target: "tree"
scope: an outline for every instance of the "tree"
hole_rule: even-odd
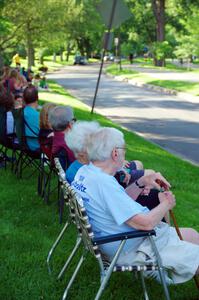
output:
[[[14,0],[16,1],[7,0],[5,5],[3,9],[4,16],[12,23],[12,27],[17,29],[13,32],[16,39],[20,40],[20,42],[26,46],[28,59],[28,67],[34,66],[34,56],[35,48],[43,38],[46,28],[47,30],[47,25],[49,18],[51,5],[54,1],[46,0],[33,0],[35,1],[29,0]]]
[[[159,48],[162,48],[162,42],[164,42],[165,38],[165,0],[151,0],[152,4],[152,7],[156,22],[156,41]],[[154,62],[156,66],[164,66],[165,64],[165,60],[163,55],[157,57],[155,54],[154,58]],[[154,53],[158,53],[157,51]]]

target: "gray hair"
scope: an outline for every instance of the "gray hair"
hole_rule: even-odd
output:
[[[104,161],[110,158],[111,156],[112,150],[116,147],[123,147],[125,142],[124,137],[122,132],[114,128],[109,127],[105,127],[98,130],[98,131],[91,135],[88,141],[87,147],[87,151],[88,155],[90,161]]]
[[[65,134],[65,139],[66,143],[70,149],[74,152],[75,155],[86,150],[87,143],[90,135],[97,131],[100,127],[99,123],[93,121],[93,122],[82,121],[78,121],[73,125],[72,129]]]
[[[64,131],[71,121],[72,121],[74,117],[73,110],[71,107],[67,106],[57,106],[49,111],[49,121],[54,131]]]

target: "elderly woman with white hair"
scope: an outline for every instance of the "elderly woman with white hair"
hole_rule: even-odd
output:
[[[160,173],[156,173],[141,177],[134,183],[125,190],[118,183],[113,176],[117,170],[121,168],[123,164],[125,153],[125,143],[123,135],[119,130],[112,128],[102,128],[91,135],[87,143],[87,151],[90,161],[90,165],[85,165],[79,169],[72,184],[73,188],[81,195],[95,235],[96,237],[100,237],[113,234],[131,231],[134,229],[143,230],[148,230],[155,229],[156,233],[155,242],[162,260],[163,267],[168,271],[167,281],[174,284],[184,282],[190,279],[197,273],[199,273],[199,234],[194,230],[190,228],[180,228],[184,241],[180,240],[174,228],[161,221],[165,214],[176,205],[175,196],[169,191],[170,185]],[[117,263],[123,265],[131,263],[138,263],[155,260],[154,254],[148,239],[141,238],[133,239],[127,241],[118,259]],[[145,186],[161,189],[157,181],[164,183],[167,190],[159,194],[160,204],[150,211],[132,199],[136,199]],[[114,255],[120,242],[114,242],[100,246],[101,250],[111,259]],[[81,189],[77,188],[81,186]]]
[[[65,134],[65,139],[66,143],[68,146],[73,152],[76,158],[76,159],[69,167],[66,171],[66,178],[69,183],[71,183],[80,167],[84,165],[89,163],[88,159],[87,150],[86,152],[87,141],[90,135],[98,130],[100,126],[98,122],[96,122],[79,121],[74,124],[72,129]]]
[[[97,122],[77,121],[73,126],[70,131],[67,131],[65,135],[65,141],[68,146],[73,152],[76,158],[76,159],[66,170],[66,177],[67,181],[71,184],[74,179],[77,172],[84,164],[88,164],[89,162],[87,151],[87,147],[89,136],[99,130],[100,126]],[[142,191],[142,193],[137,197],[136,201],[142,205],[147,207],[151,210],[159,204],[159,200],[158,195],[159,191],[156,189],[148,189],[147,193]],[[147,175],[154,172],[150,172],[150,170],[142,170],[144,172],[140,172],[141,170],[137,170],[137,163],[139,166],[139,161],[133,161],[129,164],[131,164],[134,171],[133,177],[139,178],[144,175]],[[114,176],[119,183],[121,185],[126,188],[127,184],[120,180],[120,174],[124,173],[122,167]],[[169,222],[168,216],[166,215],[163,220]],[[130,183],[131,183],[132,179],[129,179]]]

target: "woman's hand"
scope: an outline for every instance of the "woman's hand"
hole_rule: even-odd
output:
[[[176,205],[176,201],[175,197],[173,193],[168,191],[164,191],[166,192],[159,193],[158,196],[160,203],[164,202],[166,201],[168,205],[168,209],[170,210]]]
[[[137,181],[137,182],[140,186],[144,186],[150,188],[150,189],[153,188],[160,190],[163,188],[165,190],[169,190],[171,186],[169,182],[158,172],[155,173],[140,177]]]
[[[124,168],[128,168],[126,169],[130,168],[130,162],[128,160],[124,160],[123,167]]]

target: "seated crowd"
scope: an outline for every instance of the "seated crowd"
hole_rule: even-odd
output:
[[[27,79],[16,70],[9,71],[6,67],[1,78],[0,93],[0,106],[5,108],[7,116],[7,134],[14,129],[13,111],[23,109],[25,134],[27,138],[27,145],[31,151],[43,151],[51,159],[57,155],[64,161],[62,165],[66,172],[66,178],[71,185],[82,198],[96,237],[130,231],[134,229],[147,230],[155,229],[156,233],[155,241],[164,266],[168,272],[167,283],[180,283],[188,280],[199,272],[199,234],[191,228],[180,228],[184,241],[180,240],[175,231],[169,224],[168,212],[176,205],[175,197],[170,190],[170,184],[161,174],[151,170],[144,170],[142,162],[135,160],[125,161],[125,143],[123,134],[118,129],[101,127],[97,122],[75,121],[73,109],[68,106],[58,106],[54,104],[45,103],[39,113],[38,109],[38,89],[31,83],[27,84]],[[147,240],[141,238],[128,240],[118,260],[119,265],[154,260],[154,255]],[[115,242],[101,247],[101,251],[109,258],[112,258],[119,243]],[[78,190],[79,184],[84,185],[84,189]],[[160,181],[164,186],[164,190],[161,190]],[[155,274],[157,281],[159,274]]]

